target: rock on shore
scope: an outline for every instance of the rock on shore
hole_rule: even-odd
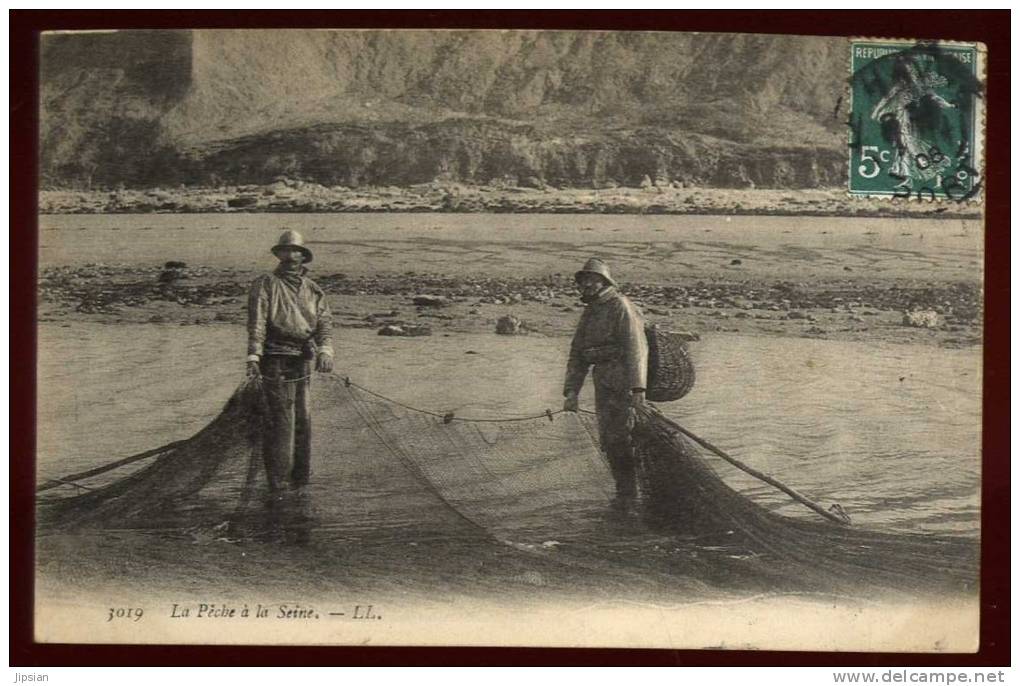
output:
[[[503,335],[519,335],[527,332],[527,325],[519,318],[512,315],[504,315],[497,320],[496,324],[495,333]]]
[[[649,321],[699,333],[718,331],[860,340],[878,340],[963,345],[980,344],[982,323],[980,283],[901,281],[885,283],[848,279],[812,282],[754,279],[698,279],[668,284],[624,284],[622,289],[643,309]],[[322,274],[315,278],[335,302],[334,318],[337,326],[357,328],[397,327],[382,335],[425,335],[423,327],[453,331],[531,331],[548,335],[565,335],[572,331],[578,316],[576,287],[567,275],[551,275],[541,278],[500,278],[476,275],[455,277],[442,274],[411,272],[365,276]],[[173,270],[180,276],[168,282],[160,277],[167,272],[163,264],[142,267],[97,265],[44,268],[39,279],[40,319],[60,320],[84,317],[91,320],[183,323],[228,322],[242,326],[246,310],[245,297],[254,273],[192,265]],[[409,305],[426,293],[444,306]],[[515,313],[509,317],[504,306],[514,302]]]
[[[424,212],[462,213],[477,212],[499,213],[690,214],[886,217],[932,217],[933,207],[926,203],[894,202],[884,199],[848,198],[843,186],[803,190],[731,189],[683,185],[646,188],[621,187],[593,189],[543,187],[533,188],[502,185],[463,185],[444,181],[398,188],[393,186],[350,188],[286,179],[269,185],[103,190],[42,190],[38,196],[41,214],[192,213],[256,212],[333,213]],[[938,218],[979,218],[979,211],[965,203],[939,206]]]

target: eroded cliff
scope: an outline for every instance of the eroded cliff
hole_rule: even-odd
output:
[[[847,46],[843,40],[799,37],[662,33],[493,31],[273,31],[130,32],[45,35],[42,42],[41,156],[44,187],[96,188],[270,183],[281,176],[330,186],[403,185],[449,180],[468,184],[583,187],[654,184],[724,187],[806,188],[839,185],[845,174],[844,90]]]

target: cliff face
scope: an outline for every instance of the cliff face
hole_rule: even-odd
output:
[[[282,176],[332,185],[403,185],[439,180],[484,184],[596,186],[678,182],[709,186],[810,187],[839,184],[845,173],[845,111],[840,110],[846,74],[847,45],[843,39],[662,33],[422,31],[285,31],[134,32],[48,35],[42,41],[42,165],[44,185],[59,187],[265,183]]]

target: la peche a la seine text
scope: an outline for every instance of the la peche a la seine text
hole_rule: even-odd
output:
[[[325,612],[319,610],[314,607],[296,604],[265,605],[258,603],[250,606],[246,603],[235,605],[224,603],[200,603],[192,605],[173,603],[170,612],[170,619],[240,619],[317,620],[325,617],[333,619],[378,620],[383,618],[372,604],[359,604]],[[140,612],[134,616],[141,616]]]

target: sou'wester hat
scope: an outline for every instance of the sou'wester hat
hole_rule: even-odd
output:
[[[271,252],[275,255],[281,248],[295,248],[301,251],[304,257],[304,263],[308,263],[312,261],[313,257],[312,253],[304,244],[303,236],[297,231],[288,229],[282,233],[276,245],[271,248]]]
[[[608,265],[600,259],[594,257],[589,259],[579,271],[575,273],[575,282],[583,273],[592,273],[600,276],[613,286],[617,286],[610,273]]]

